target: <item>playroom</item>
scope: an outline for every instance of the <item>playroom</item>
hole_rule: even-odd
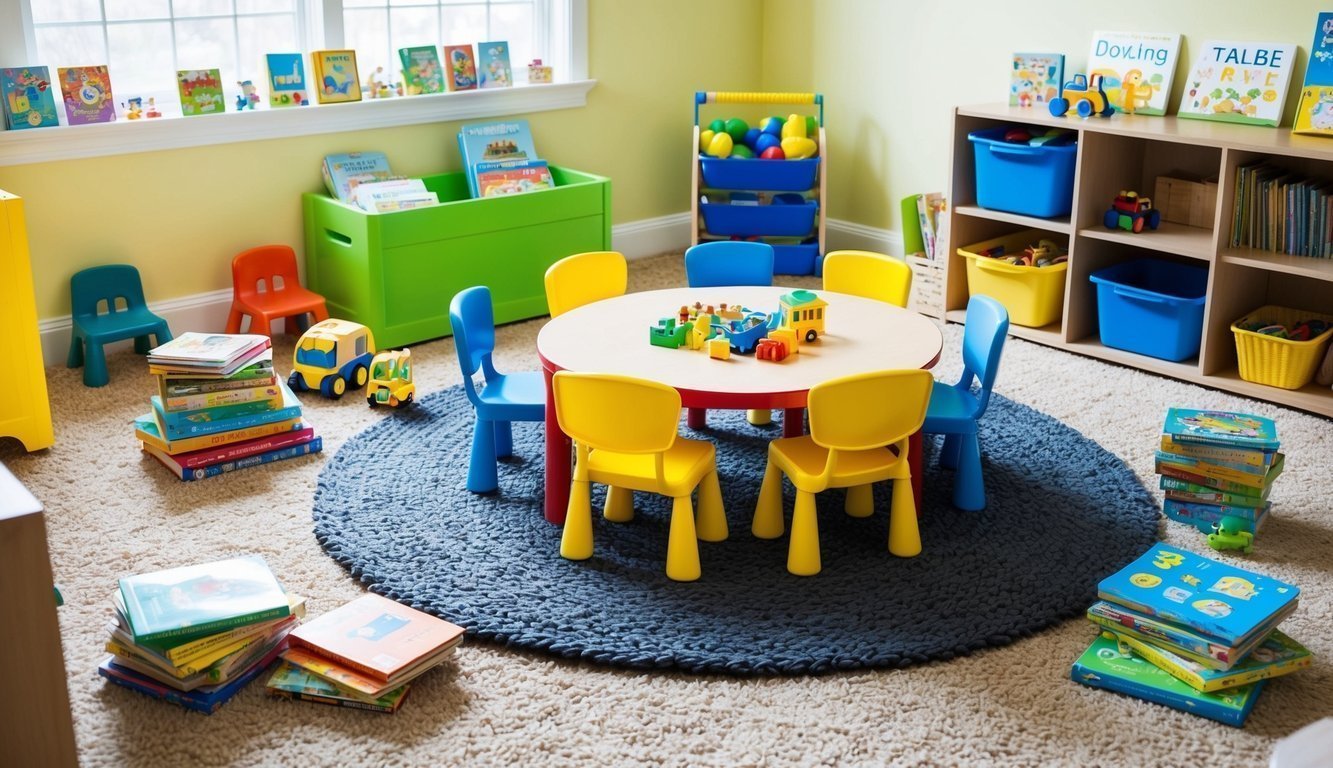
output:
[[[690,765],[1153,765],[1171,759],[1292,768],[1333,764],[1333,504],[1326,488],[1333,452],[1333,6],[1184,0],[1134,15],[1107,4],[1063,3],[1036,12],[974,0],[932,5],[848,0],[326,0],[0,1],[0,551],[0,675],[20,692],[0,705],[1,765]]]

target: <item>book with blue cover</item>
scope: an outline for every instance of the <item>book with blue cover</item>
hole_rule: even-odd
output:
[[[1272,419],[1256,415],[1212,410],[1204,410],[1172,407],[1167,412],[1163,432],[1175,441],[1271,451],[1277,450],[1280,446],[1276,424]]]
[[[1211,669],[1226,670],[1231,668],[1257,647],[1268,634],[1297,607],[1293,603],[1269,619],[1247,638],[1234,646],[1222,644],[1215,639],[1170,622],[1105,601],[1098,601],[1089,608],[1086,615],[1090,621],[1104,628],[1136,637],[1159,646],[1168,648]]]
[[[165,430],[167,440],[174,440],[246,429],[267,424],[301,417],[301,402],[282,380],[276,382],[282,393],[281,406],[276,408],[267,407],[256,410],[254,404],[249,403],[191,412],[167,412],[159,395],[153,395],[151,400],[156,420]],[[237,408],[248,409],[243,413],[230,411]],[[266,406],[272,405],[267,400],[259,404]]]
[[[126,617],[136,644],[169,647],[181,644],[192,639],[236,627],[284,617],[290,614],[290,602],[284,590],[261,556],[251,555],[120,578],[119,585],[126,611]]]
[[[1309,53],[1305,75],[1292,129],[1293,134],[1333,135],[1333,11],[1323,11],[1318,14]]]
[[[31,66],[0,69],[0,97],[6,126],[11,130],[55,126],[60,125],[54,95],[54,89],[49,77],[49,70],[43,66]]]
[[[192,691],[182,691],[169,687],[138,672],[115,663],[114,656],[109,656],[98,666],[98,674],[113,683],[202,713],[211,715],[242,688],[268,668],[283,650],[283,644],[279,643],[253,665],[228,683],[198,688]]]
[[[518,161],[486,161],[476,164],[474,172],[479,197],[484,198],[529,192],[554,188],[554,183],[547,162],[543,160],[520,160]]]
[[[477,198],[476,168],[479,163],[499,161],[523,161],[540,159],[536,152],[530,128],[526,119],[465,125],[460,127],[458,138],[460,154],[467,178],[471,195]]]
[[[325,157],[322,168],[323,177],[331,195],[343,202],[350,202],[352,190],[361,183],[390,180],[394,178],[386,154],[376,151],[357,152],[332,154]]]
[[[320,452],[322,448],[322,437],[317,436],[307,441],[293,445],[201,467],[188,468],[175,465],[168,461],[167,455],[154,449],[148,449],[149,453],[170,469],[183,481],[201,480],[248,467],[280,461]]]
[[[305,74],[303,55],[299,53],[265,53],[270,92],[269,103],[271,108],[280,108],[310,105],[310,93]]]
[[[1118,692],[1237,727],[1243,726],[1266,681],[1262,680],[1230,689],[1210,693],[1199,691],[1137,655],[1128,646],[1100,634],[1089,648],[1071,666],[1071,679],[1084,685]]]
[[[1271,508],[1271,503],[1259,508],[1241,507],[1222,504],[1195,503],[1173,499],[1168,496],[1163,502],[1163,512],[1168,518],[1194,527],[1206,534],[1213,532],[1213,525],[1220,522],[1225,516],[1245,520],[1245,525],[1241,528],[1257,538],[1258,531],[1263,527]]]
[[[1220,644],[1234,646],[1242,642],[1274,616],[1294,605],[1300,593],[1300,588],[1276,579],[1166,545],[1158,543],[1138,559],[1098,584],[1098,595],[1101,599],[1190,628],[1219,640]]]

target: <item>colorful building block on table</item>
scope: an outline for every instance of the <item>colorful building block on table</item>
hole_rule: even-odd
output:
[[[720,360],[728,360],[730,356],[730,351],[731,347],[729,341],[724,337],[715,337],[706,342],[707,350],[710,358]]]

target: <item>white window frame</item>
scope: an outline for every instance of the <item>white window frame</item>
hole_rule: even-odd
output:
[[[0,132],[0,167],[122,154],[440,122],[485,118],[586,106],[586,94],[596,84],[587,73],[587,0],[552,0],[565,5],[566,34],[552,34],[553,45],[568,39],[568,51],[553,50],[551,63],[556,67],[555,83],[323,105],[174,118],[122,120],[102,124],[66,126]],[[22,66],[34,62],[36,46],[28,0],[0,0],[0,66]],[[312,40],[312,45],[327,47],[330,40],[341,40],[341,0],[307,0],[307,22],[319,40]]]

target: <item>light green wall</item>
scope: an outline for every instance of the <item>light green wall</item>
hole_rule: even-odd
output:
[[[300,193],[322,189],[318,167],[324,154],[359,150],[383,149],[397,173],[421,175],[459,169],[455,123],[432,124],[0,168],[0,188],[24,196],[39,316],[46,318],[68,314],[68,278],[76,270],[99,263],[126,262],[139,266],[150,302],[231,287],[229,261],[236,252],[264,243],[289,243],[302,252]],[[589,0],[589,74],[598,81],[585,108],[528,114],[539,153],[553,162],[613,178],[613,219],[619,223],[681,212],[689,208],[691,95],[697,89],[750,89],[759,81],[761,0],[671,0]]]
[[[1026,12],[987,0],[916,4],[870,0],[589,0],[589,72],[598,81],[585,108],[529,115],[540,154],[557,163],[613,178],[613,218],[617,224],[678,213],[689,208],[691,95],[696,90],[820,91],[826,95],[831,217],[878,228],[897,229],[895,200],[911,192],[945,187],[951,110],[957,104],[1001,101],[1007,92],[1006,62],[1015,49],[1065,51],[1072,71],[1082,67],[1093,29],[1179,30],[1185,37],[1172,106],[1178,104],[1182,75],[1200,42],[1211,37],[1294,42],[1299,45],[1298,72],[1302,73],[1316,15],[1326,0],[1276,0],[1261,7],[1238,0],[1177,0],[1132,16],[1115,4],[1077,0]],[[67,277],[82,266],[123,260],[140,266],[151,302],[228,288],[230,256],[254,244],[302,242],[299,194],[321,188],[317,167],[324,154],[365,149],[386,150],[394,169],[411,176],[458,169],[455,122],[0,168],[0,188],[25,196],[39,312],[43,318],[67,314]]]
[[[766,16],[778,13],[801,22],[768,24],[782,39],[764,38],[766,71],[802,74],[782,67],[792,61],[808,61],[810,86],[826,95],[830,217],[895,231],[899,227],[896,201],[909,193],[944,190],[948,181],[951,110],[955,105],[1003,102],[1007,97],[1007,62],[1012,53],[1019,50],[1065,52],[1067,72],[1079,72],[1084,67],[1094,30],[1140,30],[1182,33],[1183,39],[1168,115],[1176,111],[1185,74],[1202,42],[1213,39],[1289,42],[1300,46],[1294,85],[1289,89],[1285,124],[1289,126],[1319,10],[1329,8],[1328,0],[1178,0],[1151,4],[1074,1],[1023,8],[990,0],[951,0],[947,2],[880,2],[876,0],[820,0],[816,3],[766,0]],[[764,88],[781,89],[781,84],[767,79]],[[802,6],[816,6],[813,14],[804,14]]]

